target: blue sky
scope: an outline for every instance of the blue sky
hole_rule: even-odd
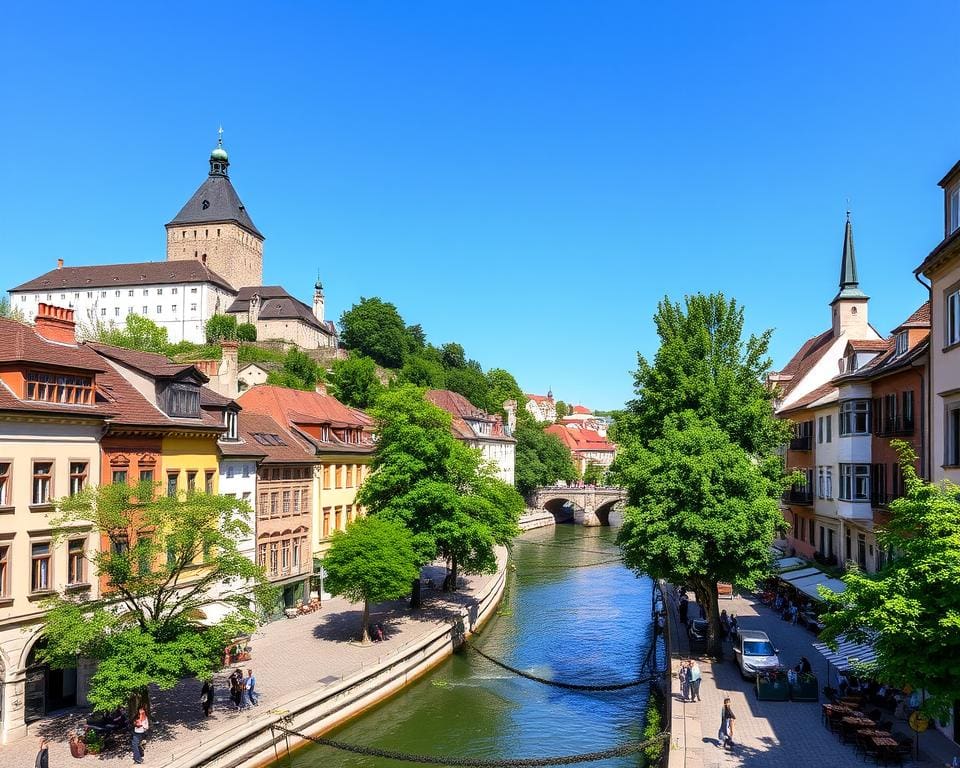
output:
[[[926,298],[911,272],[942,237],[942,196],[935,183],[960,156],[955,39],[959,9],[955,2],[739,3],[431,2],[252,3],[248,4],[21,4],[6,9],[0,37],[0,210],[4,222],[0,258],[6,289],[53,267],[58,256],[74,265],[164,258],[164,226],[202,181],[220,123],[231,159],[231,178],[266,241],[265,277],[308,300],[319,269],[332,317],[365,295],[394,301],[408,323],[421,323],[434,343],[456,340],[484,365],[510,369],[525,389],[608,409],[630,397],[637,350],[650,356],[657,346],[650,319],[659,298],[716,289],[741,300],[752,331],[774,326],[773,359],[781,366],[803,339],[826,328],[838,276],[846,198],[851,199],[862,288],[871,296],[870,321],[886,333]]]

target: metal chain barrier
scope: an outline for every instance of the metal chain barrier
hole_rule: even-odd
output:
[[[535,546],[546,547],[576,552],[596,554],[612,554],[613,550],[609,549],[605,550],[599,550],[585,549],[580,547],[544,542],[538,542],[520,539],[516,539],[511,543],[515,544],[521,544]]]
[[[469,640],[465,640],[463,644],[485,659],[498,666],[521,677],[543,684],[570,690],[589,691],[619,691],[649,683],[656,677],[653,675],[626,682],[598,685],[577,684],[551,680],[533,675],[511,666],[487,654],[475,646]]]
[[[350,744],[322,737],[310,736],[276,723],[270,728],[288,735],[293,735],[316,744],[356,754],[365,755],[406,762],[432,765],[451,766],[465,766],[471,768],[534,768],[542,766],[568,765],[636,754],[657,743],[669,739],[669,732],[663,732],[652,738],[641,742],[631,741],[606,750],[571,755],[537,758],[490,759],[461,757],[422,755]]]
[[[615,563],[622,563],[622,557],[613,558],[589,563],[579,564],[544,565],[529,569],[522,569],[520,572],[524,574],[536,573],[542,571],[563,569],[586,568]]]

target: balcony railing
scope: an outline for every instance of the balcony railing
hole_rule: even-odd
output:
[[[789,450],[808,451],[812,449],[812,435],[805,435],[807,436],[793,437],[790,441],[789,446]]]
[[[800,489],[796,488],[792,488],[783,494],[783,501],[790,504],[805,505],[813,505],[813,494],[812,489],[804,488]]]
[[[892,419],[885,419],[877,422],[875,426],[875,433],[879,436],[906,436],[914,434],[914,419],[898,418]]]

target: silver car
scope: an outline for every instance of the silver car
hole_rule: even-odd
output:
[[[757,673],[777,669],[780,665],[778,650],[773,645],[766,633],[761,631],[740,629],[734,643],[735,659],[742,676],[746,678],[755,678]]]

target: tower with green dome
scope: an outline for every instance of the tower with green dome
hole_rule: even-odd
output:
[[[221,127],[217,143],[209,157],[210,173],[193,195],[174,218],[167,225],[167,260],[197,260],[236,289],[262,285],[264,236],[256,227],[236,192],[228,175],[229,157],[224,147]]]

